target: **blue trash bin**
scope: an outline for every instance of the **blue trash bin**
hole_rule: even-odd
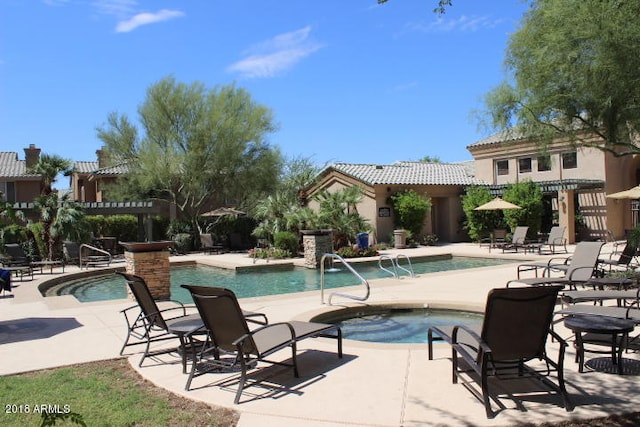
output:
[[[356,234],[357,244],[359,249],[368,249],[369,247],[369,237],[368,233],[362,232]]]

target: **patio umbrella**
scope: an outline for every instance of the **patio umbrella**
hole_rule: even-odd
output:
[[[206,217],[221,217],[231,215],[245,215],[246,213],[237,209],[229,207],[221,207],[214,210],[203,213],[201,216]]]
[[[640,199],[640,185],[639,185],[624,191],[610,194],[606,196],[607,198],[620,199]]]
[[[511,203],[504,200],[498,197],[489,202],[479,206],[473,210],[496,210],[517,209],[521,209],[521,207]]]

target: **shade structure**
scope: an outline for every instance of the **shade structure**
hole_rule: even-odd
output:
[[[512,203],[506,201],[500,198],[501,197],[497,197],[489,202],[479,206],[473,210],[498,210],[517,209],[521,209],[521,207]]]
[[[607,198],[620,199],[640,199],[640,185],[639,185],[624,191],[610,194],[606,196]]]
[[[203,213],[201,216],[206,217],[220,217],[232,215],[245,215],[246,213],[231,207],[221,207],[214,210]]]

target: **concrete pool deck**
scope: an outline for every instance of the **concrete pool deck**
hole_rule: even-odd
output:
[[[337,359],[335,341],[327,339],[303,340],[299,346],[300,378],[294,378],[290,371],[279,367],[262,370],[269,380],[262,386],[253,386],[244,391],[240,405],[232,405],[236,387],[235,376],[228,374],[211,374],[194,379],[192,392],[183,391],[187,376],[182,374],[178,357],[170,355],[147,360],[142,368],[138,368],[139,354],[129,355],[130,364],[146,379],[181,396],[235,409],[241,413],[239,427],[268,426],[288,427],[379,426],[499,426],[593,418],[617,413],[637,411],[636,397],[640,391],[640,375],[622,376],[594,371],[578,374],[572,346],[567,349],[565,372],[568,390],[576,407],[572,413],[565,412],[555,397],[538,396],[519,399],[502,398],[498,401],[505,407],[493,420],[486,419],[483,406],[462,384],[451,384],[450,350],[446,344],[436,345],[434,360],[428,361],[426,345],[375,344],[344,340],[344,359]],[[14,281],[15,291],[0,298],[0,376],[9,374],[118,357],[125,333],[125,326],[120,310],[133,304],[125,300],[81,304],[71,296],[42,298],[37,289],[38,284],[59,274],[35,274],[34,280]],[[528,259],[549,258],[521,254],[504,254],[514,260],[514,264],[426,274],[413,278],[371,280],[371,295],[365,304],[412,303],[482,308],[488,289],[502,286],[516,275],[516,264]],[[319,290],[305,293],[241,299],[242,308],[266,313],[271,321],[306,320],[329,307],[321,304]],[[411,256],[446,254],[474,256],[502,256],[501,251],[492,252],[473,244],[453,244],[398,251]],[[253,265],[253,261],[242,254],[196,255],[172,257],[172,263],[197,261],[206,264]],[[629,352],[623,356],[630,361],[627,366],[639,374],[640,354]],[[352,306],[364,304],[335,297],[334,306]],[[563,337],[571,337],[570,333],[560,326],[556,329]],[[360,296],[364,292],[359,286],[348,290]],[[79,271],[68,266],[66,272]],[[612,250],[608,244],[602,253]],[[595,359],[595,355],[587,354],[587,359]],[[558,347],[551,342],[549,349]]]

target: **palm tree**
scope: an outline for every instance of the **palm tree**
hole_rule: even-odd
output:
[[[46,255],[49,260],[53,259],[57,240],[56,231],[52,229],[57,220],[60,203],[58,199],[58,192],[53,189],[53,184],[60,172],[67,176],[71,173],[71,161],[63,158],[57,155],[42,154],[37,164],[28,170],[32,173],[41,175],[43,179],[43,184],[40,196],[36,198],[35,203],[36,209],[39,210],[40,218],[43,225],[42,237],[47,249]]]

